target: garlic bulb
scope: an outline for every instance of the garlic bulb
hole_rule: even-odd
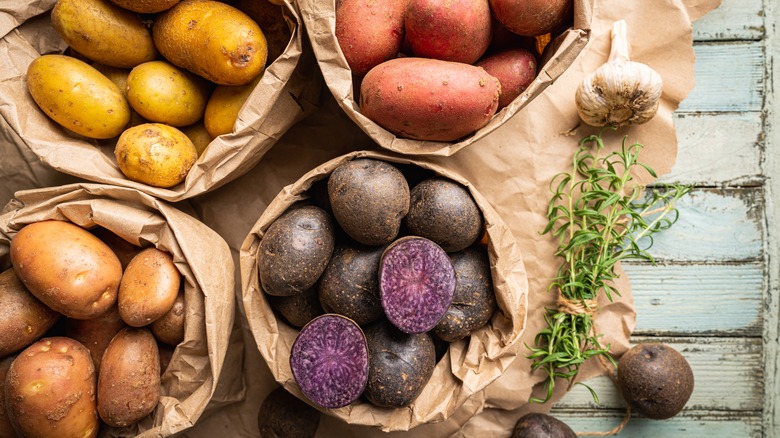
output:
[[[629,60],[625,20],[620,20],[614,23],[612,31],[612,44],[609,60],[586,78],[576,92],[575,99],[580,118],[589,125],[618,127],[645,123],[656,114],[662,90],[662,80],[659,74],[647,65]]]

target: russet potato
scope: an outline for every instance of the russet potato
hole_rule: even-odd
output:
[[[138,327],[150,324],[168,313],[176,300],[181,282],[181,275],[173,262],[172,256],[166,252],[150,247],[142,251],[132,259],[125,271],[121,281],[118,296],[119,315],[129,326]]]
[[[30,293],[18,277],[13,269],[8,269],[0,274],[0,358],[7,356],[28,346],[44,335],[60,318],[60,314],[51,309],[36,298]]]

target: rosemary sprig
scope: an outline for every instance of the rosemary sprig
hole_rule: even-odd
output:
[[[635,172],[643,170],[656,177],[652,169],[638,160],[643,145],[636,143],[627,146],[624,136],[621,149],[603,156],[604,144],[600,133],[582,138],[574,157],[571,171],[556,175],[551,182],[552,197],[547,212],[548,223],[541,234],[551,234],[559,239],[559,247],[555,254],[563,259],[560,269],[548,289],[558,291],[562,300],[579,305],[580,310],[574,311],[562,308],[548,309],[545,317],[546,327],[537,334],[527,357],[534,360],[532,370],[543,369],[547,374],[545,398],[531,398],[531,402],[545,403],[551,399],[557,378],[566,379],[571,385],[581,366],[587,359],[599,355],[616,365],[609,352],[610,346],[599,343],[600,334],[594,333],[592,316],[599,293],[603,293],[611,302],[615,295],[621,295],[612,281],[619,275],[614,271],[618,262],[628,259],[654,261],[648,250],[653,245],[653,234],[671,228],[678,218],[675,202],[690,191],[691,187],[678,185],[661,186],[644,194],[644,187],[634,180]],[[585,384],[595,400],[599,404],[597,394]]]

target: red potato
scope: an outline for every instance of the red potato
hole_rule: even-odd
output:
[[[546,34],[560,28],[566,21],[571,19],[573,12],[573,0],[490,0],[490,6],[494,16],[505,27],[516,34],[526,36],[537,36]]]
[[[366,75],[361,84],[360,107],[362,114],[389,131],[399,136],[413,139],[436,141],[453,141],[472,133],[486,124],[497,110],[500,92],[500,82],[481,68],[457,62],[412,57],[393,59],[377,66]]]
[[[497,78],[501,85],[501,93],[499,101],[499,109],[508,105],[516,98],[534,81],[537,71],[537,62],[534,54],[525,49],[510,49],[486,57],[479,61],[476,65],[483,68],[491,75]]]
[[[492,19],[488,0],[408,0],[404,26],[408,42],[414,56],[473,64],[484,54],[490,44],[492,31]]]
[[[342,51],[353,74],[360,76],[365,74],[373,67],[396,56],[400,49],[404,36],[404,11],[406,7],[407,0],[342,0],[338,5],[336,12],[335,34]]]

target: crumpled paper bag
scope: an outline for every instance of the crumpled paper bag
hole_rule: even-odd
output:
[[[360,113],[359,104],[355,97],[358,93],[353,88],[353,78],[347,62],[342,53],[335,35],[335,4],[338,0],[298,0],[304,23],[326,83],[339,105],[354,122],[381,147],[397,152],[409,155],[431,155],[448,156],[485,137],[506,122],[536,98],[566,70],[577,57],[589,39],[593,0],[574,0],[574,13],[572,26],[553,39],[547,46],[539,63],[537,77],[522,94],[515,99],[511,104],[497,112],[487,124],[472,134],[454,142],[424,141],[397,137]]]
[[[99,437],[165,437],[190,428],[196,423],[211,402],[210,410],[242,400],[244,393],[240,348],[228,354],[235,314],[234,267],[229,248],[221,237],[198,220],[161,201],[132,189],[92,184],[72,184],[59,187],[18,192],[15,198],[6,205],[0,218],[0,267],[4,270],[10,268],[10,242],[19,230],[28,224],[45,220],[66,220],[87,229],[101,226],[136,246],[148,247],[153,246],[172,255],[175,264],[182,274],[186,303],[185,340],[177,346],[169,365],[162,377],[160,400],[153,413],[133,425],[123,428],[100,427]],[[218,383],[231,391],[215,392]]]
[[[323,79],[316,71],[316,63],[302,28],[300,15],[293,3],[284,3],[285,18],[292,31],[292,37],[284,53],[269,65],[239,114],[233,133],[220,136],[213,140],[188,174],[184,182],[171,188],[158,188],[127,179],[119,169],[113,154],[116,140],[94,140],[69,133],[41,111],[28,92],[26,82],[26,69],[33,60],[43,54],[62,53],[67,47],[51,25],[49,12],[57,0],[26,1],[17,2],[0,11],[0,51],[4,60],[4,68],[0,70],[0,113],[13,133],[4,136],[19,139],[44,163],[63,173],[90,181],[133,188],[169,201],[179,201],[214,189],[250,170],[287,130],[319,106]]]

